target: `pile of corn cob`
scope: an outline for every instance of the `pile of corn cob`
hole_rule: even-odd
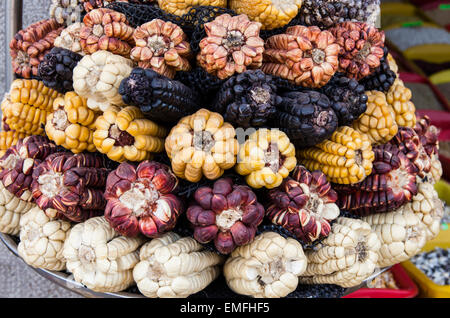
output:
[[[322,1],[308,1],[302,10],[302,0],[277,1],[207,0],[110,1],[52,1],[51,18],[22,29],[10,44],[16,78],[1,104],[3,118],[0,136],[0,232],[20,237],[18,252],[29,266],[73,273],[74,280],[97,292],[119,292],[134,286],[146,297],[185,297],[202,291],[222,274],[232,292],[253,297],[287,297],[302,285],[332,284],[344,287],[357,286],[382,267],[393,265],[415,256],[425,243],[437,235],[444,207],[432,185],[443,175],[438,158],[438,131],[427,118],[416,117],[410,91],[400,80],[394,60],[384,47],[384,33],[362,19],[370,13],[351,19],[338,10],[333,17],[329,11],[317,25],[301,26],[297,21],[316,21],[310,17]],[[206,6],[217,6],[209,20],[187,26],[186,17],[201,14]],[[161,15],[138,26],[131,24],[135,10]],[[394,83],[375,84],[385,71],[397,76]],[[199,52],[194,51],[193,28],[200,28]],[[83,20],[75,14],[72,10],[86,10]],[[205,78],[201,83],[185,79]],[[218,83],[214,89],[206,83]]]

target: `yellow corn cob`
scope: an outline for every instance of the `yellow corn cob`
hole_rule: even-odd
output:
[[[270,188],[278,187],[281,183],[295,167],[297,162],[295,155],[295,148],[285,133],[277,129],[267,129],[263,128],[258,130],[250,136],[248,140],[240,147],[238,155],[238,163],[235,170],[241,175],[245,175],[247,183],[254,188],[259,188],[263,187]]]
[[[29,136],[29,135],[15,131],[9,130],[11,131],[1,131],[0,134],[0,157],[4,155],[7,149],[17,144],[18,140],[26,137]]]
[[[395,114],[398,126],[403,127],[408,127],[412,128],[416,125],[415,106],[413,102],[411,101],[412,93],[410,89],[404,86],[404,84],[400,79],[396,79],[394,83],[391,87],[386,95],[386,99],[388,103],[392,108]]]
[[[262,29],[267,30],[282,27],[290,22],[298,13],[298,11],[302,4],[302,0],[286,0],[282,1],[274,0],[229,0],[229,7],[237,13],[240,14],[246,14],[250,20],[256,21],[262,23]]]
[[[180,16],[187,13],[192,7],[197,6],[208,6],[227,7],[227,0],[158,0],[158,4],[161,9],[169,13]]]
[[[374,160],[374,154],[372,150],[371,143],[367,135],[360,133],[352,128],[347,126],[341,126],[334,132],[330,138],[320,143],[313,147],[300,150],[297,151],[297,156],[299,163],[305,166],[310,170],[321,170],[327,177],[329,181],[341,184],[347,184],[358,183],[367,177],[372,171],[372,163]]]
[[[1,108],[7,125],[13,130],[31,135],[44,134],[43,124],[45,126],[47,114],[52,111],[52,106],[55,98],[63,96],[54,90],[44,86],[43,82],[36,80],[31,80],[17,79],[12,84],[9,92],[2,101]]]
[[[191,182],[198,182],[203,176],[211,180],[217,179],[224,174],[224,170],[232,168],[235,164],[239,146],[234,127],[229,123],[225,122],[221,114],[204,109],[200,109],[195,113],[191,115],[183,117],[171,130],[165,141],[165,148],[168,156],[171,160],[171,167],[176,176],[187,180]]]
[[[166,129],[158,125],[152,121],[144,118],[144,116],[138,108],[133,106],[129,106],[120,110],[116,107],[110,108],[97,118],[95,123],[96,129],[93,134],[93,143],[98,151],[105,154],[112,160],[122,162],[126,160],[133,161],[141,161],[151,159],[152,154],[164,151],[164,138],[167,134]]]
[[[45,130],[49,139],[54,141],[58,145],[60,145],[74,153],[79,153],[86,150],[92,152],[97,151],[93,141],[93,133],[95,129],[95,122],[99,114],[87,107],[87,99],[80,96],[73,92],[68,92],[62,97],[56,98],[53,105],[53,112],[48,115]]]
[[[392,107],[387,104],[386,98],[384,93],[377,91],[367,91],[366,94],[368,98],[366,111],[353,123],[353,128],[359,132],[367,135],[372,143],[373,144],[382,144],[386,143],[396,135],[398,131],[398,126],[395,120],[395,115]]]

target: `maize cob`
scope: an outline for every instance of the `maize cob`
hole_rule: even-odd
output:
[[[17,144],[18,140],[27,137],[28,135],[24,133],[17,132],[17,131],[10,130],[8,131],[0,131],[0,157],[2,157],[5,153],[7,149]]]
[[[20,220],[20,242],[18,245],[18,253],[25,262],[32,267],[58,271],[66,269],[66,263],[62,254],[64,242],[71,227],[69,222],[61,220],[55,220],[47,216],[39,207],[35,207],[23,215]]]
[[[408,259],[417,254],[422,248],[426,242],[426,230],[424,225],[421,221],[418,216],[411,212],[401,208],[393,212],[376,214],[368,216],[362,218],[362,220],[370,224],[373,230],[377,235],[381,243],[381,247],[378,251],[378,267],[390,266]]]
[[[45,131],[50,140],[52,140],[58,145],[60,145],[74,153],[79,153],[86,150],[92,152],[97,151],[93,141],[93,134],[95,130],[95,121],[99,115],[95,112],[87,107],[87,100],[73,92],[68,92],[62,97],[55,99],[53,106],[54,112],[47,115],[47,122],[45,127]]]
[[[230,123],[224,122],[223,117],[219,113],[211,112],[206,109],[201,109],[192,115],[183,117],[176,126],[173,127],[165,141],[165,148],[168,156],[171,160],[172,169],[176,176],[187,180],[191,182],[199,182],[203,175],[208,179],[213,180],[217,179],[224,174],[224,170],[232,168],[235,164],[239,146],[234,128]]]
[[[98,151],[107,155],[110,159],[118,162],[122,162],[126,160],[135,161],[141,161],[151,159],[151,154],[164,151],[164,138],[167,134],[166,129],[145,118],[139,108],[132,106],[128,106],[119,111],[118,107],[112,107],[105,111],[102,116],[98,117],[95,123],[96,129],[93,135],[93,142]]]
[[[282,1],[270,0],[229,0],[229,7],[237,13],[240,14],[245,14],[252,20],[262,23],[262,28],[265,30],[269,30],[282,27],[290,22],[297,14],[302,4],[302,0],[286,0]]]
[[[374,159],[374,153],[368,136],[360,133],[352,128],[347,126],[341,126],[332,134],[330,138],[320,143],[313,147],[297,151],[298,162],[311,171],[320,170],[326,175],[330,182],[342,184],[350,184],[359,182],[366,178],[372,171],[372,163]]]
[[[140,291],[146,296],[152,298],[184,298],[203,289],[219,276],[221,270],[220,266],[224,261],[224,257],[217,254],[211,251],[205,250],[203,246],[195,241],[192,237],[182,237],[172,232],[170,232],[159,238],[153,240],[143,245],[140,251],[140,262],[137,263],[133,271],[133,276]]]
[[[238,174],[246,176],[246,180],[249,185],[254,188],[258,188],[265,187],[270,189],[280,186],[284,178],[288,176],[290,171],[294,169],[297,163],[295,156],[295,148],[285,133],[277,129],[270,129],[262,128],[253,133],[245,143],[240,147],[238,157],[238,163],[235,168]]]
[[[368,223],[360,220],[341,217],[332,225],[332,233],[314,249],[306,252],[307,260],[307,266],[306,270],[299,278],[299,282],[305,284],[336,284],[343,287],[350,287],[355,286],[361,283],[372,274],[377,266],[377,262],[379,259],[377,252],[380,247],[380,241]]]
[[[405,84],[401,80],[397,79],[391,87],[386,95],[386,99],[388,103],[392,108],[395,114],[395,119],[398,126],[403,127],[408,127],[413,128],[416,124],[415,106],[411,100],[412,94],[411,90],[403,85]]]
[[[376,144],[384,144],[391,140],[398,132],[398,126],[395,120],[395,115],[391,106],[387,103],[385,95],[379,91],[367,91],[366,94],[368,98],[366,111],[353,123],[353,128],[359,132],[368,136],[373,145]]]
[[[257,236],[253,242],[243,246],[238,247],[227,260],[224,266],[224,274],[227,284],[234,292],[258,298],[278,298],[286,296],[297,288],[298,282],[298,276],[302,274],[305,270],[307,261],[301,245],[298,241],[292,238],[285,238],[275,232],[268,231]]]
[[[13,130],[31,135],[42,135],[44,132],[42,125],[45,125],[47,114],[52,111],[52,106],[55,98],[63,96],[56,91],[45,86],[43,82],[37,80],[17,79],[12,83],[10,92],[6,94],[1,106],[2,113],[6,118],[5,123]]]

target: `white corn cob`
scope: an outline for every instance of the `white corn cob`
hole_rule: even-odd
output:
[[[34,203],[30,202],[32,198],[31,192],[29,191],[24,192],[20,198],[16,196],[10,192],[4,187],[2,182],[0,182],[0,232],[7,234],[14,235],[19,234],[20,228],[20,219],[23,214],[29,211],[36,206]]]
[[[98,111],[104,111],[112,105],[125,106],[118,91],[121,81],[131,73],[133,65],[131,60],[104,50],[88,55],[84,56],[73,70],[73,85],[75,93],[87,98],[87,106],[92,109]]]
[[[364,217],[363,220],[369,223],[381,242],[381,246],[379,250],[378,266],[383,267],[390,266],[408,259],[417,254],[422,248],[426,241],[426,231],[425,227],[420,220],[413,212],[401,208],[393,212],[383,213],[379,213]]]
[[[371,275],[375,270],[377,266],[378,256],[377,252],[380,247],[380,242],[376,235],[371,229],[369,224],[360,220],[341,217],[332,225],[331,234],[320,243],[312,250],[306,252],[308,263],[306,270],[299,279],[300,283],[309,284],[335,284],[344,287],[351,287],[359,284]]]
[[[444,206],[442,200],[440,200],[438,194],[434,188],[433,184],[428,182],[418,183],[418,193],[411,199],[413,200],[402,207],[404,211],[412,211],[420,220],[426,229],[426,239],[430,240],[436,237],[440,230],[440,225],[444,212]]]
[[[70,223],[62,220],[53,220],[48,217],[45,212],[36,206],[28,212],[23,215],[20,220],[20,242],[18,246],[18,253],[26,263],[33,267],[58,271],[66,269],[66,263],[62,254],[63,246],[67,234],[71,227]]]
[[[301,244],[297,241],[291,238],[286,239],[274,232],[264,232],[256,237],[252,243],[239,247],[233,251],[224,266],[224,274],[228,285],[233,291],[237,293],[260,298],[277,298],[284,297],[295,290],[298,284],[298,276],[302,274],[306,268],[306,259]]]
[[[133,271],[134,278],[141,293],[148,297],[155,298],[175,298],[187,297],[202,290],[221,274],[219,265],[223,263],[224,258],[216,253],[203,250],[203,246],[194,239],[190,237],[182,237],[172,232],[168,232],[160,238],[154,239],[143,246],[140,251],[140,261],[135,267]]]
[[[65,242],[63,249],[63,255],[66,259],[67,270],[73,273],[75,281],[82,283],[94,291],[107,292],[117,292],[125,289],[133,284],[132,270],[139,260],[138,249],[144,242],[143,237],[137,237],[133,238],[121,236],[112,228],[104,217],[95,217],[76,225],[72,228]]]

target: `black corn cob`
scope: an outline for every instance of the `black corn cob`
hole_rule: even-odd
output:
[[[381,91],[387,93],[394,82],[396,78],[396,74],[390,68],[387,58],[388,50],[385,46],[384,51],[384,55],[380,62],[380,67],[376,68],[375,72],[364,78],[360,82],[364,87],[366,91],[370,90],[374,90]]]
[[[365,93],[366,89],[354,79],[347,78],[343,73],[336,73],[328,83],[322,88],[322,92],[328,97],[331,102],[331,106],[337,115],[339,122],[338,121],[339,126],[343,126],[350,125],[351,127],[352,122],[359,118],[360,115],[366,111],[368,98]]]
[[[338,119],[336,114],[332,108],[331,103],[327,96],[317,91],[305,91],[301,92],[290,92],[281,94],[282,100],[280,104],[277,108],[273,122],[273,127],[278,127],[287,134],[293,144],[298,148],[302,148],[314,146],[330,136],[338,128]]]
[[[246,128],[263,126],[273,117],[276,111],[276,107],[281,101],[281,97],[277,95],[277,88],[273,81],[271,76],[265,74],[260,70],[250,70],[234,76],[227,80],[220,89],[212,106],[216,112],[223,114],[225,120],[233,124]]]
[[[69,91],[73,91],[73,70],[78,63],[82,59],[82,55],[63,48],[54,47],[50,52],[46,54],[43,61],[38,65],[38,77],[42,79],[44,85],[61,93],[65,93]]]
[[[183,117],[192,113],[200,108],[198,94],[182,83],[178,81],[170,79],[157,73],[150,69],[134,68],[129,77],[123,80],[119,88],[119,92],[122,96],[123,101],[128,105],[133,105],[139,107],[146,117],[159,123],[168,124],[174,123]]]

